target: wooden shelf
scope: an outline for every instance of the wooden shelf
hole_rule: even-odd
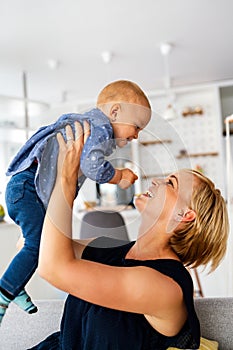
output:
[[[217,156],[220,154],[217,152],[203,152],[205,153],[201,153],[187,154],[182,154],[175,157],[178,159],[187,158],[191,157],[189,158],[196,157],[200,157],[213,156]]]
[[[152,145],[167,143],[172,143],[172,140],[168,139],[164,139],[166,140],[161,140],[145,141],[141,141],[139,142],[140,144],[145,146]]]

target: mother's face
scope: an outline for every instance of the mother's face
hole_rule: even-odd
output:
[[[148,190],[148,192],[136,198],[135,203],[136,207],[142,215],[142,219],[147,220],[149,226],[161,223],[167,226],[169,232],[177,226],[183,213],[188,209],[190,205],[193,188],[196,184],[196,178],[192,173],[186,170],[181,170],[178,172],[174,173],[163,179],[158,178],[154,178],[151,185]]]

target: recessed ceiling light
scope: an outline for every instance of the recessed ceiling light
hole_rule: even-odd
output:
[[[57,60],[53,59],[49,59],[47,62],[48,66],[51,70],[57,70],[59,68],[60,64],[61,63]]]
[[[110,63],[112,61],[113,53],[110,51],[103,51],[101,54],[103,62],[106,64]]]

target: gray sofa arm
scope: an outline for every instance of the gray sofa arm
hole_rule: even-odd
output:
[[[219,350],[233,350],[233,298],[196,298],[195,301],[195,306],[201,325],[201,332],[203,337],[214,340],[218,341],[219,345]]]

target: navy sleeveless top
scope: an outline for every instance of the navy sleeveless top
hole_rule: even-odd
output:
[[[171,278],[177,282],[182,289],[187,310],[188,315],[187,320],[183,327],[177,335],[170,337],[165,336],[156,331],[148,322],[142,314],[133,313],[115,310],[90,303],[70,295],[67,298],[61,325],[61,331],[54,334],[32,349],[67,350],[164,350],[170,347],[176,347],[182,349],[198,349],[200,342],[200,325],[194,308],[193,295],[193,284],[190,275],[181,262],[171,259],[162,259],[142,261],[141,260],[125,259],[127,253],[135,242],[128,243],[110,238],[100,237],[91,242],[85,249],[81,258],[113,266],[131,267],[136,266],[146,266],[154,269]]]

